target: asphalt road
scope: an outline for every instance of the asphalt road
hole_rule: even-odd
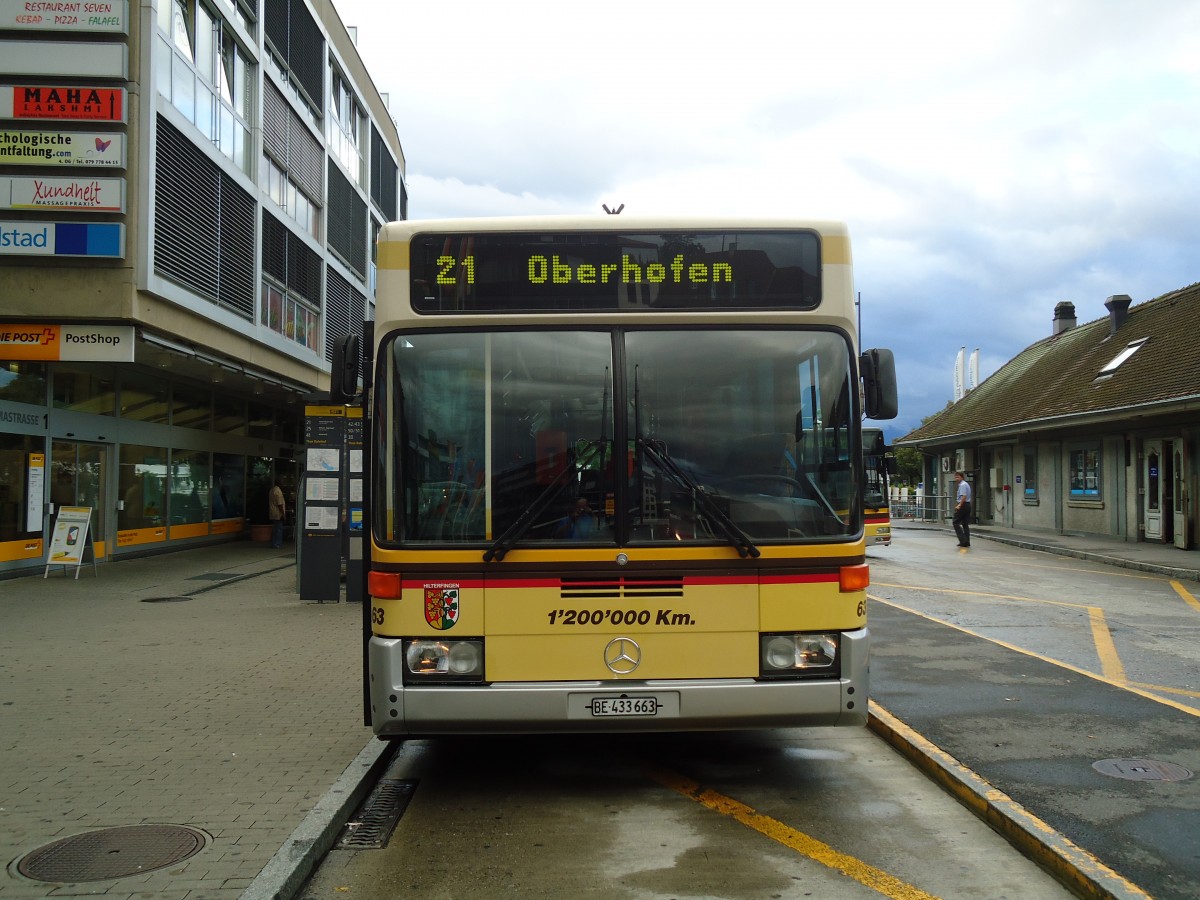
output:
[[[1200,758],[1199,743],[1200,609],[1195,605],[1194,584],[977,541],[969,551],[960,551],[946,534],[908,531],[887,550],[873,551],[869,617],[872,629],[872,699],[1128,881],[1157,898],[1192,898],[1200,895]]]

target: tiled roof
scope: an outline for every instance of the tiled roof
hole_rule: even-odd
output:
[[[1049,336],[1026,348],[959,401],[922,426],[895,442],[899,444],[922,444],[960,436],[981,437],[985,434],[1047,427],[1081,416],[1120,418],[1132,408],[1168,404],[1174,401],[1200,400],[1200,284],[1195,284],[1129,308],[1127,318],[1112,335],[1109,316]],[[1143,339],[1145,343],[1109,376],[1098,379],[1100,373],[1129,343]]]

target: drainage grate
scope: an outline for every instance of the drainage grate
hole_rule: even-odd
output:
[[[1104,759],[1093,763],[1093,769],[1102,774],[1127,780],[1176,782],[1185,780],[1191,777],[1193,773],[1184,767],[1171,763],[1154,760],[1133,758]]]
[[[242,573],[202,573],[193,576],[189,576],[188,580],[207,580],[216,581],[243,577]]]
[[[345,827],[338,845],[343,848],[360,849],[381,849],[385,848],[399,820],[411,799],[416,787],[416,782],[383,779],[376,787]]]
[[[192,598],[185,596],[163,596],[161,597],[156,597],[142,598],[140,602],[153,603],[182,602],[186,602]]]
[[[185,861],[200,852],[209,840],[204,832],[186,826],[172,825],[137,825],[102,829],[65,838],[30,852],[17,862],[17,871],[28,878],[45,882],[72,883],[102,881],[147,873]]]

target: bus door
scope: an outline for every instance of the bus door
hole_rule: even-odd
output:
[[[52,440],[49,479],[50,502],[54,509],[47,524],[46,535],[52,533],[57,509],[62,506],[92,507],[91,534],[97,560],[105,556],[106,536],[106,499],[108,495],[106,480],[109,467],[111,445],[59,440]]]

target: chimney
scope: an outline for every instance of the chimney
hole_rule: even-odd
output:
[[[1112,295],[1105,301],[1105,307],[1109,310],[1110,326],[1110,335],[1114,335],[1127,318],[1129,307],[1132,301],[1130,295]]]
[[[1076,326],[1077,322],[1074,304],[1068,301],[1061,301],[1056,306],[1054,310],[1053,329],[1052,334],[1057,335]]]

